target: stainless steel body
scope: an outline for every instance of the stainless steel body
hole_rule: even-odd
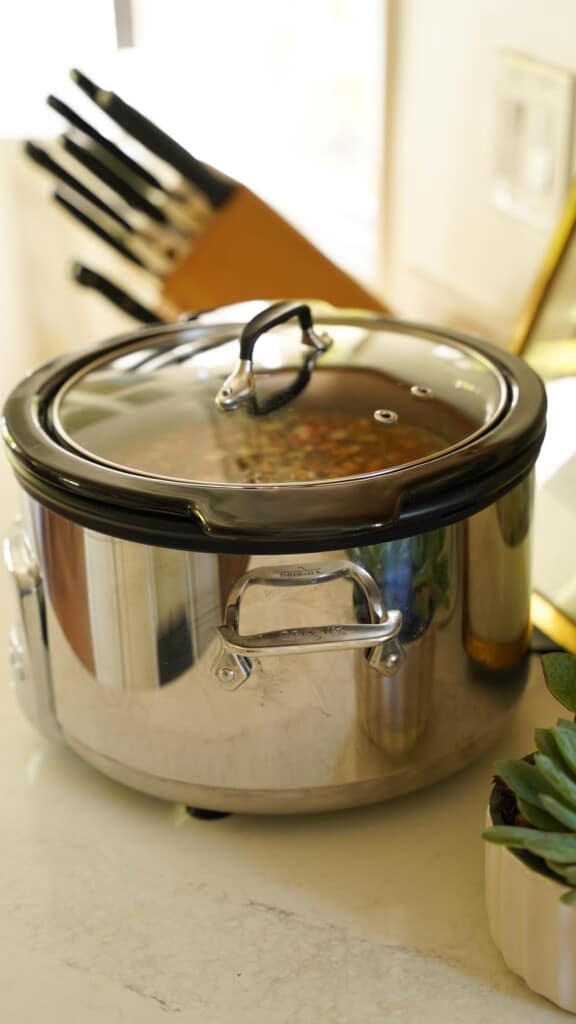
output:
[[[58,735],[82,756],[115,779],[158,796],[220,810],[285,813],[346,807],[381,800],[431,783],[468,763],[494,741],[521,693],[529,618],[529,559],[530,489],[524,482],[483,511],[444,528],[387,543],[305,555],[224,554],[176,550],[118,539],[75,524],[24,494],[23,520],[7,541],[7,561],[14,577],[21,621],[13,641],[14,681],[25,712],[50,736]],[[226,672],[226,655],[249,661],[245,677],[232,679]],[[30,556],[26,574],[18,570],[18,551]],[[376,643],[384,646],[384,659],[373,658]]]

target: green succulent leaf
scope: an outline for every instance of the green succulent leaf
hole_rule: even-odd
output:
[[[535,740],[538,751],[553,759],[557,757],[558,753],[553,732],[553,730],[536,728],[535,733]]]
[[[576,835],[563,832],[540,832],[531,828],[521,828],[514,826],[493,826],[483,831],[483,836],[489,841],[514,848],[525,849],[545,859],[556,861],[560,864],[576,865]]]
[[[521,815],[534,826],[539,829],[546,831],[558,831],[560,818],[553,817],[551,812],[549,813],[532,804],[526,802],[517,797],[516,802]],[[541,795],[540,800],[544,803],[544,797]],[[574,816],[576,822],[576,812]]]
[[[527,837],[533,835],[534,830],[530,828],[523,828],[511,825],[493,825],[483,830],[482,837],[496,844],[511,846],[513,844],[521,848]]]
[[[576,811],[566,805],[554,797],[545,794],[541,796],[541,802],[547,813],[555,819],[565,825],[567,829],[576,833]],[[533,821],[532,824],[537,824]],[[540,828],[543,826],[536,826]]]
[[[568,833],[536,833],[533,829],[533,836],[525,841],[522,848],[545,859],[549,858],[559,863],[572,865],[576,864],[576,836]]]
[[[546,779],[555,791],[567,803],[576,810],[576,783],[571,779],[563,768],[550,758],[542,754],[536,754],[535,759],[535,766],[540,774]]]
[[[545,679],[549,690],[555,698],[572,712],[576,712],[576,656],[566,653],[552,653],[543,656],[542,662]]]
[[[560,864],[547,858],[546,863],[550,870],[556,874],[560,875],[568,884],[576,885],[576,866]]]
[[[557,721],[555,728],[572,735],[576,736],[576,723],[572,720],[567,720],[560,717]]]
[[[534,827],[526,828],[510,825],[499,825],[486,829],[483,833],[484,839],[515,849],[524,850],[542,860],[558,881],[572,887],[561,896],[562,903],[576,907],[576,722],[560,718],[553,729],[535,729],[536,754],[528,760],[497,762],[496,770],[504,783],[514,794],[520,815]],[[547,685],[552,695],[572,713],[576,713],[576,656],[568,654],[558,653],[544,656],[542,662]]]
[[[572,731],[565,728],[557,727],[551,730],[554,737],[554,742],[564,762],[569,770],[576,776],[576,730]]]
[[[496,762],[495,767],[498,774],[517,797],[537,807],[541,806],[540,797],[543,792],[555,796],[555,790],[541,774],[536,766],[524,761],[510,760]]]

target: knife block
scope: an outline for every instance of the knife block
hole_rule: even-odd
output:
[[[252,299],[277,299],[299,297],[320,299],[341,307],[359,308],[388,313],[386,305],[325,256],[290,224],[259,197],[242,185],[238,185],[228,200],[217,209],[189,252],[174,271],[165,278],[162,289],[163,299],[181,311],[212,308]]]

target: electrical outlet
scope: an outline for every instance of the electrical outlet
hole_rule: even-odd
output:
[[[565,201],[572,174],[573,115],[574,109],[574,76],[566,71],[521,55],[500,53],[498,57],[498,75],[496,97],[495,143],[493,179],[493,200],[502,211],[537,226],[546,226],[556,221]]]

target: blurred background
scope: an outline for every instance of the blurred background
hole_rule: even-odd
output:
[[[466,328],[505,345],[564,204],[574,170],[573,143],[576,11],[573,0],[368,0],[295,0],[272,4],[263,0],[88,0],[22,0],[1,5],[0,60],[0,286],[3,298],[0,389],[3,395],[26,366],[135,324],[130,318],[71,281],[70,264],[78,258],[110,276],[152,303],[154,281],[68,217],[50,198],[54,182],[22,154],[23,139],[49,145],[67,126],[44,101],[53,92],[114,139],[122,135],[71,82],[67,74],[74,65],[136,106],[197,156],[247,185],[287,218],[317,246],[399,314]]]

